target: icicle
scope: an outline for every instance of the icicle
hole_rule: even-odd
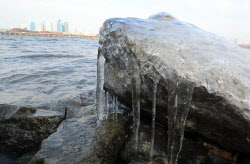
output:
[[[99,121],[103,119],[103,116],[105,104],[105,95],[103,87],[104,87],[104,69],[105,59],[103,55],[101,54],[98,55],[97,68],[97,92],[96,90],[97,94],[96,93],[97,97],[97,113],[98,119]]]
[[[168,156],[169,164],[177,164],[179,154],[182,148],[182,143],[184,136],[184,131],[186,119],[188,115],[189,109],[191,103],[193,91],[193,84],[189,83],[179,82],[176,83],[170,82],[168,84]]]
[[[117,117],[118,113],[118,106],[117,95],[115,98],[115,116],[116,122],[118,119]]]
[[[156,109],[156,101],[157,87],[159,80],[160,79],[155,79],[153,85],[153,93],[152,108],[152,130],[151,137],[150,152],[150,160],[154,159],[153,158],[153,153],[154,143],[155,129],[155,125]]]
[[[131,76],[132,94],[132,99],[133,117],[134,135],[134,147],[136,155],[137,155],[138,145],[139,125],[140,127],[140,86],[141,82],[140,78],[139,67],[135,60],[135,59],[132,55],[129,59],[130,66],[131,70]]]
[[[109,114],[109,92],[107,90],[105,96],[106,101],[105,108],[105,113],[108,114]]]
[[[112,108],[113,120],[115,120],[115,107],[116,103],[115,100],[116,98],[115,97],[117,96],[113,95],[112,98]]]
[[[115,100],[116,98],[115,97],[117,96],[113,95],[112,98],[112,113],[115,113],[115,102],[116,104]]]
[[[117,95],[115,98],[115,113],[118,113],[118,104]]]

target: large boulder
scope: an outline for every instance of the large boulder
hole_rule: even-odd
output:
[[[57,112],[31,108],[29,107],[21,107],[10,105],[0,104],[0,152],[8,153],[15,153],[12,155],[19,155],[36,150],[40,147],[41,142],[45,139],[51,134],[56,131],[57,128],[64,118],[63,114]]]
[[[159,13],[146,19],[130,18],[114,18],[106,20],[100,30],[100,37],[98,55],[99,57],[103,55],[105,59],[105,89],[109,90],[116,94],[119,100],[131,106],[132,98],[131,75],[131,68],[133,64],[137,64],[139,68],[141,83],[141,97],[140,97],[142,116],[151,119],[153,93],[153,83],[156,78],[160,79],[158,85],[157,96],[156,121],[167,126],[168,118],[168,92],[172,85],[180,84],[194,87],[194,92],[191,94],[192,98],[191,105],[186,125],[186,130],[195,133],[204,137],[228,150],[250,153],[250,53],[234,44],[227,42],[222,38],[201,29],[193,25],[176,19],[172,16],[166,13]],[[184,90],[179,90],[180,95],[186,94]],[[131,64],[131,57],[135,62]]]
[[[58,127],[57,132],[53,134],[45,140],[43,142],[41,148],[30,162],[31,163],[37,163],[41,162],[46,164],[55,163],[95,163],[116,163],[118,155],[124,143],[125,143],[127,131],[126,130],[125,122],[121,114],[110,114],[107,118],[98,124],[96,117],[96,105],[91,105],[82,108],[73,112],[72,117],[62,122],[62,124]]]

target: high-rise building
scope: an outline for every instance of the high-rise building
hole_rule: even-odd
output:
[[[53,31],[52,24],[53,23],[49,22],[46,21],[45,23],[46,27],[46,31]]]
[[[35,26],[35,31],[39,31],[39,24],[36,23]]]
[[[60,31],[60,24],[61,20],[59,19],[57,22],[57,31]]]
[[[20,27],[22,29],[27,30],[28,25],[26,24],[21,24]]]
[[[41,31],[47,31],[46,28],[46,22],[44,20],[41,24]]]
[[[59,19],[57,23],[57,31],[59,31],[63,32],[64,29],[63,22]]]
[[[68,22],[64,22],[64,32],[68,32],[67,33],[69,32]]]
[[[35,24],[36,23],[32,22],[30,24],[30,31],[34,31],[35,29]]]

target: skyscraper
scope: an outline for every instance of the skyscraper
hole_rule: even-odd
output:
[[[64,32],[68,32],[67,33],[69,32],[68,22],[64,22]]]
[[[26,29],[27,31],[28,25],[26,24],[21,24],[20,27],[22,29]]]
[[[41,24],[41,31],[46,31],[46,24],[44,20]]]
[[[46,31],[53,31],[52,24],[51,22],[46,21],[45,24],[46,22],[45,26],[46,24]]]
[[[30,31],[34,31],[35,29],[35,24],[36,23],[32,22],[30,24]]]
[[[63,22],[59,19],[57,23],[57,31],[59,31],[63,32],[64,26],[63,27]]]

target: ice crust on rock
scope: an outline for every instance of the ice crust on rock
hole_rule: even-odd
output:
[[[165,12],[161,12],[150,16],[148,19],[164,20],[172,20],[177,18],[173,17],[170,13]]]
[[[146,19],[132,18],[113,18],[106,20],[100,30],[100,41],[99,54],[103,54],[106,60],[104,68],[105,70],[105,85],[111,90],[115,91],[120,100],[128,104],[133,104],[132,94],[133,90],[132,78],[130,70],[132,66],[130,61],[132,55],[138,65],[141,83],[140,90],[140,103],[144,112],[152,112],[152,107],[148,111],[149,102],[153,102],[152,97],[153,83],[156,74],[160,76],[160,80],[158,85],[157,112],[156,118],[165,123],[168,117],[167,112],[169,102],[184,105],[191,104],[190,110],[191,118],[187,122],[187,126],[190,130],[201,134],[218,144],[230,149],[246,152],[250,152],[249,144],[246,138],[250,135],[250,87],[250,53],[235,45],[226,41],[222,38],[198,28],[191,24],[176,19],[171,15],[164,13],[160,13]],[[170,88],[176,87],[177,82],[190,91],[188,92],[181,89],[180,93],[174,101],[168,100]],[[187,114],[188,110],[184,110],[178,122],[185,125],[185,118],[183,115]],[[181,95],[189,95],[187,99]],[[176,134],[181,137],[183,132],[179,131],[182,133]],[[239,136],[245,139],[238,140]]]
[[[228,42],[222,38],[198,28],[194,28],[191,24],[175,19],[167,19],[173,17],[170,15],[161,13],[148,17],[151,19],[125,18],[112,18],[105,21],[103,26],[100,31],[101,41],[102,43],[103,38],[112,33],[112,35],[119,37],[118,44],[115,46],[128,47],[130,45],[134,45],[130,49],[137,57],[141,61],[146,61],[154,66],[157,71],[165,78],[172,76],[173,72],[179,76],[195,83],[195,86],[204,86],[211,93],[215,93],[219,96],[223,96],[229,101],[234,101],[240,107],[249,109],[250,103],[250,70],[249,66],[250,58],[249,52],[243,50],[235,44]],[[105,54],[106,58],[110,58],[112,56],[124,58],[122,54],[117,53],[112,54]],[[239,111],[244,113],[246,117],[250,119],[250,114],[249,110]],[[167,21],[159,21],[159,19],[164,18],[165,16]],[[237,85],[233,82],[236,81]]]

